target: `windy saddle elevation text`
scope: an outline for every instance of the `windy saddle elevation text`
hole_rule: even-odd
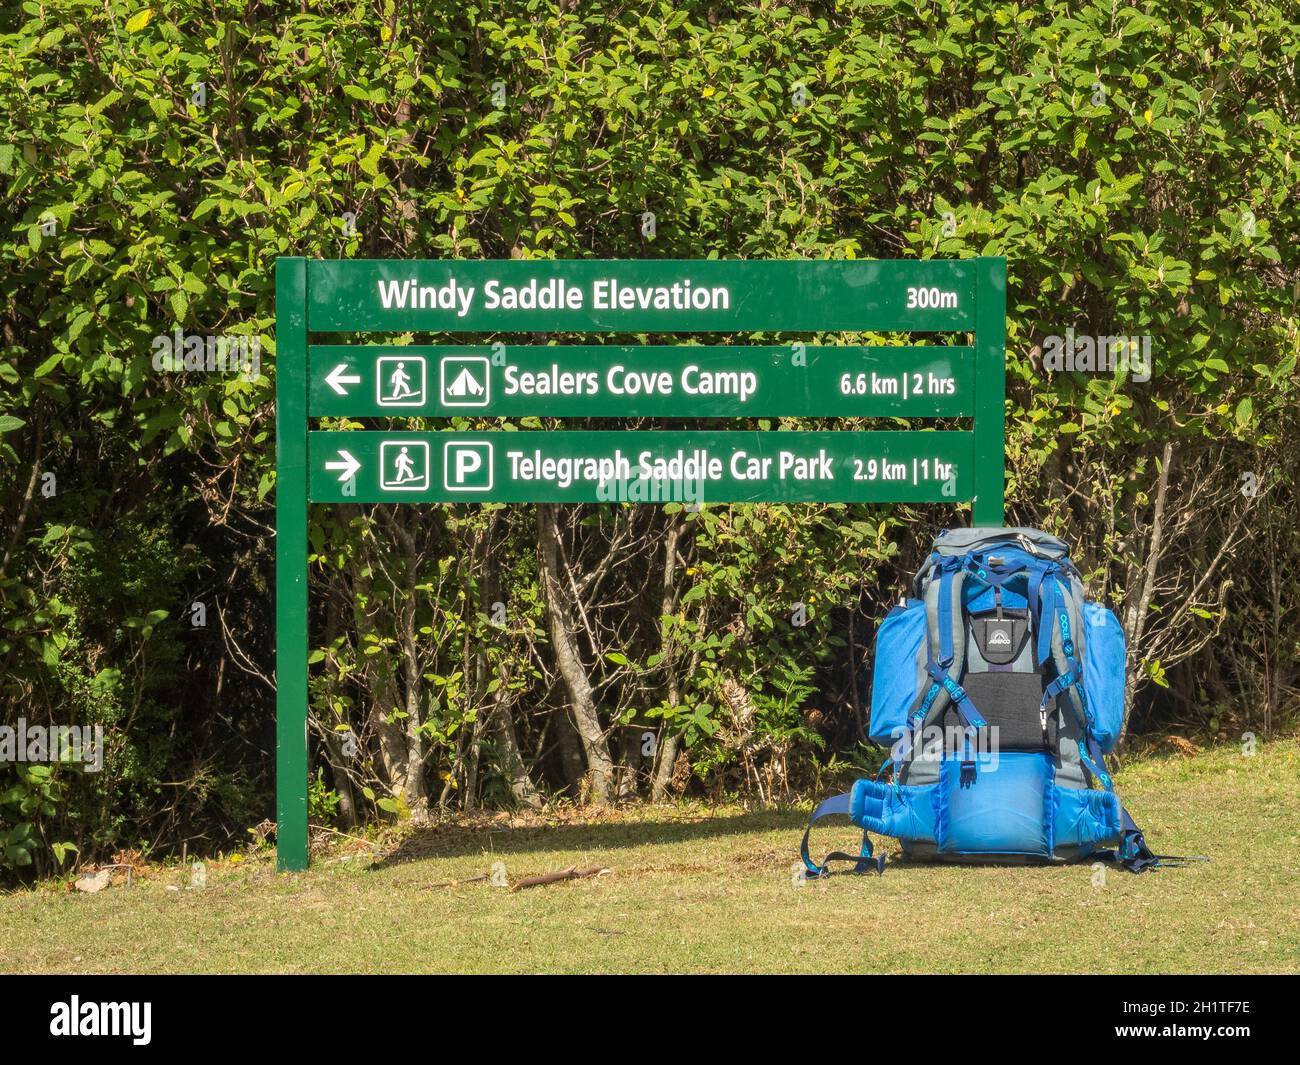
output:
[[[276,619],[278,854],[281,869],[305,869],[308,855],[307,632],[307,521],[310,502],[972,502],[974,523],[1000,526],[1003,516],[1005,261],[999,258],[911,261],[328,261],[281,258],[276,269],[277,511]],[[313,418],[513,418],[517,417],[673,419],[815,417],[964,419],[969,428],[847,431],[708,430],[596,431],[312,430]],[[916,334],[903,343],[712,344],[707,335]],[[312,343],[313,334],[467,334],[500,338],[483,344]],[[676,343],[511,344],[509,333],[672,337]]]

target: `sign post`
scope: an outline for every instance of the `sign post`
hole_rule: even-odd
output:
[[[307,704],[308,612],[307,523],[308,510],[307,461],[308,417],[306,370],[307,356],[307,261],[300,258],[280,258],[276,267],[276,437],[277,441],[275,663],[277,712],[276,731],[277,767],[277,855],[280,869],[305,870],[308,856],[307,765]]]
[[[276,273],[277,476],[276,509],[277,840],[279,868],[299,871],[307,866],[307,509],[309,502],[972,502],[974,525],[1000,525],[1004,517],[1005,259],[850,261],[327,261],[281,258]],[[611,418],[870,417],[970,419],[970,430],[784,431],[309,431],[311,417],[606,417]],[[743,345],[311,345],[310,333],[538,333],[904,332],[969,334],[969,343],[895,346]]]

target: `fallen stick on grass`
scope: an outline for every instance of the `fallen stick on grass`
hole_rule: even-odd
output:
[[[429,885],[429,889],[451,887],[459,886],[472,883],[487,881],[489,877],[488,873],[483,875],[457,880],[456,879],[439,882]]]
[[[581,870],[573,866],[559,872],[523,878],[510,889],[513,893],[525,888],[553,883],[568,880],[591,877],[610,872],[607,868],[599,866]]]

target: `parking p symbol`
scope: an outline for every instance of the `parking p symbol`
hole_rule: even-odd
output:
[[[444,457],[444,487],[450,491],[487,491],[491,489],[493,480],[491,443],[484,441],[450,441],[445,444]]]

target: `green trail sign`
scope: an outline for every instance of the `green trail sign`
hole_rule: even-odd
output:
[[[965,432],[882,431],[878,432],[663,431],[425,433],[354,431],[309,433],[309,496],[317,502],[669,502],[805,502],[828,501],[936,502],[969,497],[973,462],[972,434]]]
[[[276,275],[277,484],[276,509],[277,844],[280,869],[305,869],[308,857],[307,626],[307,516],[309,502],[971,502],[975,524],[999,525],[1003,518],[1004,438],[1005,260],[990,257],[956,261],[315,261],[282,257]],[[417,417],[445,418],[657,418],[882,417],[971,419],[969,430],[809,431],[746,430],[562,431],[311,431],[311,418]],[[548,345],[507,343],[514,333],[620,334],[869,332],[945,334],[941,342],[900,346],[649,344]],[[505,334],[507,339],[487,345],[312,344],[312,334]]]
[[[309,358],[309,403],[311,416],[417,416],[682,417],[806,416],[830,417],[954,417],[974,414],[974,351],[966,346],[863,347],[859,346],[667,346],[510,346],[500,343],[493,346],[313,346]]]
[[[975,319],[978,264],[994,260],[820,261],[606,261],[452,260],[414,261],[312,261],[305,309],[314,332],[684,332],[965,331]]]

